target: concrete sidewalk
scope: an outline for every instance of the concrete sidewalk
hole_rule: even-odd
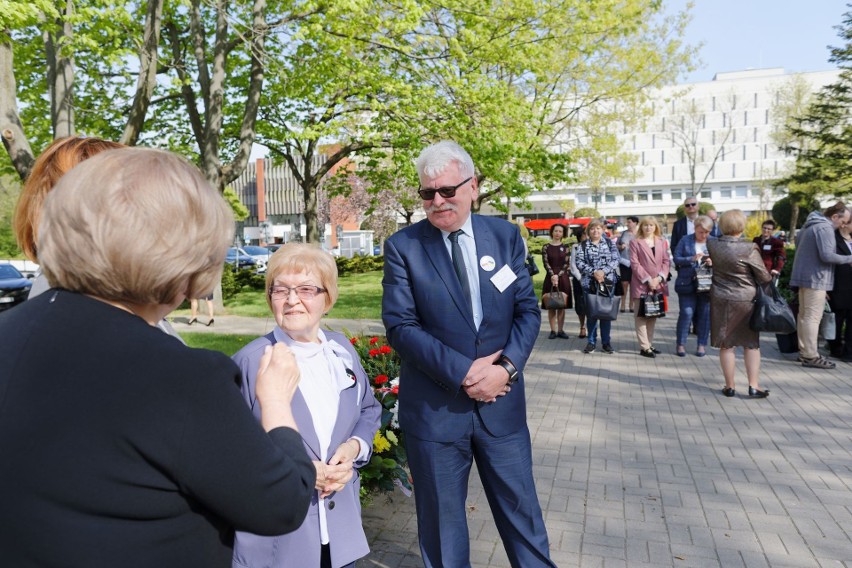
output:
[[[614,355],[580,353],[585,341],[578,339],[574,313],[567,314],[569,339],[548,340],[545,322],[525,372],[536,481],[555,563],[562,567],[852,567],[852,364],[841,363],[832,371],[807,369],[779,354],[773,335],[763,337],[762,387],[772,389],[766,400],[750,400],[739,354],[736,398],[724,398],[716,349],[710,349],[706,358],[694,357],[694,335],[685,359],[673,355],[677,302],[673,302],[671,315],[657,323],[656,346],[664,351],[655,360],[638,356],[631,314],[622,314],[613,327]],[[380,496],[362,513],[372,553],[358,565],[384,568],[422,566],[417,541],[413,499],[396,492],[390,501]],[[474,467],[467,503],[472,563],[475,567],[509,567]],[[247,324],[224,317],[210,331],[229,332],[231,320],[241,333],[265,333],[274,322]],[[329,322],[329,326],[357,331],[357,322]],[[368,333],[380,331],[380,322],[366,322]],[[177,331],[196,330],[176,321]]]

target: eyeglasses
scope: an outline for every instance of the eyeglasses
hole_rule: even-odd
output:
[[[271,298],[280,299],[289,298],[291,291],[295,292],[300,300],[310,300],[314,298],[319,294],[327,292],[327,290],[318,286],[308,285],[301,285],[292,287],[284,286],[272,286],[268,291]]]
[[[444,198],[450,198],[454,197],[457,190],[462,186],[473,179],[472,175],[455,186],[450,186],[433,189],[425,189],[421,187],[418,191],[421,198],[426,201],[434,199],[435,194],[438,193]]]
[[[699,204],[695,203],[685,203],[684,206],[687,207],[695,207]]]

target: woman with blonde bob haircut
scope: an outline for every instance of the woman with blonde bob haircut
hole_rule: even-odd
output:
[[[0,450],[15,467],[0,468],[0,525],[14,529],[0,531],[4,561],[13,566],[180,566],[231,567],[234,529],[275,535],[296,529],[304,520],[317,474],[304,452],[290,404],[300,378],[292,353],[283,345],[266,351],[255,379],[257,396],[263,403],[261,427],[247,410],[235,386],[240,370],[222,353],[190,348],[156,328],[156,324],[187,296],[205,294],[217,283],[234,229],[230,208],[193,165],[166,151],[136,148],[105,151],[72,168],[46,197],[38,231],[39,260],[53,288],[0,317]]]
[[[310,567],[327,568],[349,567],[370,551],[362,526],[360,500],[360,478],[354,471],[369,462],[381,412],[357,353],[345,335],[320,329],[321,318],[332,308],[338,296],[336,261],[330,254],[311,244],[287,243],[271,256],[267,269],[267,301],[277,324],[272,332],[253,341],[233,356],[242,371],[241,389],[246,402],[260,420],[261,406],[258,401],[255,377],[264,351],[274,345],[286,345],[294,353],[302,378],[293,402],[293,412],[304,441],[302,453],[312,460],[317,472],[314,496],[305,522],[292,534],[271,537],[243,532],[237,532],[233,566],[245,567],[294,568]]]

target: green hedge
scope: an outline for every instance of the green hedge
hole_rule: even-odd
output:
[[[384,256],[356,256],[351,258],[340,257],[336,257],[336,262],[339,276],[343,276],[347,274],[362,273],[370,272],[379,270],[383,270],[384,260]]]

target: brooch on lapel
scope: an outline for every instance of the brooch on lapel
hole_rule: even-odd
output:
[[[480,266],[483,270],[488,272],[493,271],[496,266],[496,263],[493,257],[487,255],[480,258]]]

